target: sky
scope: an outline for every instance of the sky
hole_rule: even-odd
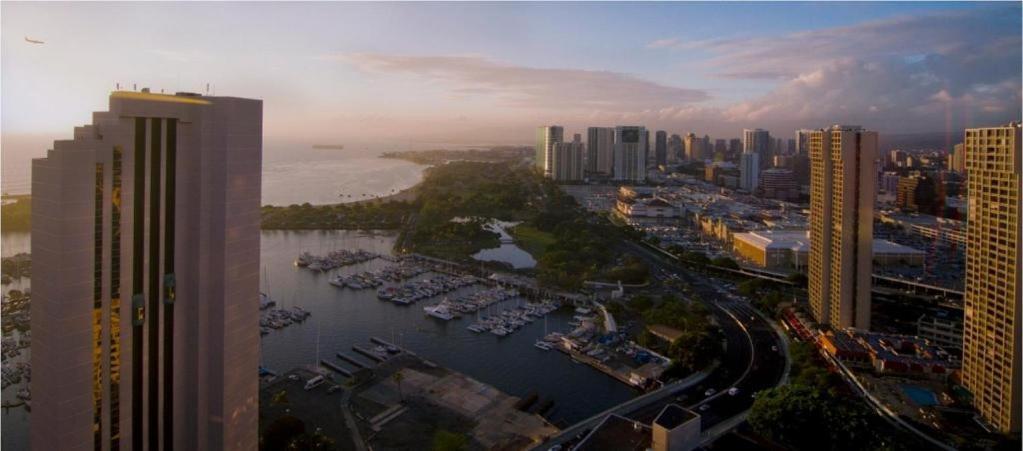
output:
[[[796,128],[821,128],[835,123],[858,124],[885,133],[937,132],[1004,123],[1021,117],[1021,3],[219,3],[1,3],[0,8],[0,127],[5,135],[29,134],[65,137],[107,105],[107,97],[119,82],[122,89],[149,87],[155,92],[205,91],[207,82],[216,94],[264,99],[264,136],[309,142],[464,143],[530,144],[537,124],[559,124],[576,133],[587,126],[640,125],[672,132],[738,138],[743,128],[762,127],[788,138]],[[26,43],[26,36],[46,44]]]

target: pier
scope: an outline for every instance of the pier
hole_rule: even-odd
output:
[[[373,352],[363,348],[357,345],[353,345],[352,348],[355,351],[377,362],[383,362],[385,359]]]
[[[379,345],[382,345],[386,347],[391,347],[396,348],[402,351],[403,352],[405,352],[405,350],[398,346],[377,337],[372,337],[371,336],[370,341]]]
[[[325,359],[321,359],[320,363],[324,366],[341,374],[347,377],[352,377],[352,373],[349,371]]]
[[[339,352],[335,355],[340,359],[344,361],[360,368],[368,368],[367,365],[355,359],[354,357]]]

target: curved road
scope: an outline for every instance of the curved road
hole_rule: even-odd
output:
[[[675,403],[698,412],[701,416],[701,425],[705,435],[711,432],[715,434],[727,431],[732,425],[725,422],[747,412],[754,400],[752,394],[761,390],[774,387],[781,383],[785,375],[787,363],[785,345],[772,326],[747,303],[725,289],[710,276],[696,274],[652,250],[632,242],[626,242],[627,249],[649,265],[655,277],[674,276],[691,288],[691,298],[706,303],[720,326],[727,343],[718,365],[698,383],[669,385],[664,395],[654,396],[645,402],[624,404],[614,413],[649,424],[666,404]],[[603,416],[587,420],[571,427],[536,448],[547,449],[555,445],[571,445],[577,442],[599,423]],[[733,387],[740,391],[734,396],[726,393]]]

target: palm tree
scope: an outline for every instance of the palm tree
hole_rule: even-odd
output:
[[[397,370],[392,376],[393,379],[397,385],[398,390],[401,401],[404,401],[403,393],[401,387],[401,383],[404,378],[404,376],[401,370]]]

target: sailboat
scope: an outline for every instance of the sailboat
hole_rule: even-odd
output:
[[[544,351],[548,351],[554,348],[550,344],[546,342],[542,338],[537,340],[534,344],[535,347]],[[544,333],[543,337],[547,337],[547,317],[545,314],[544,319]]]

